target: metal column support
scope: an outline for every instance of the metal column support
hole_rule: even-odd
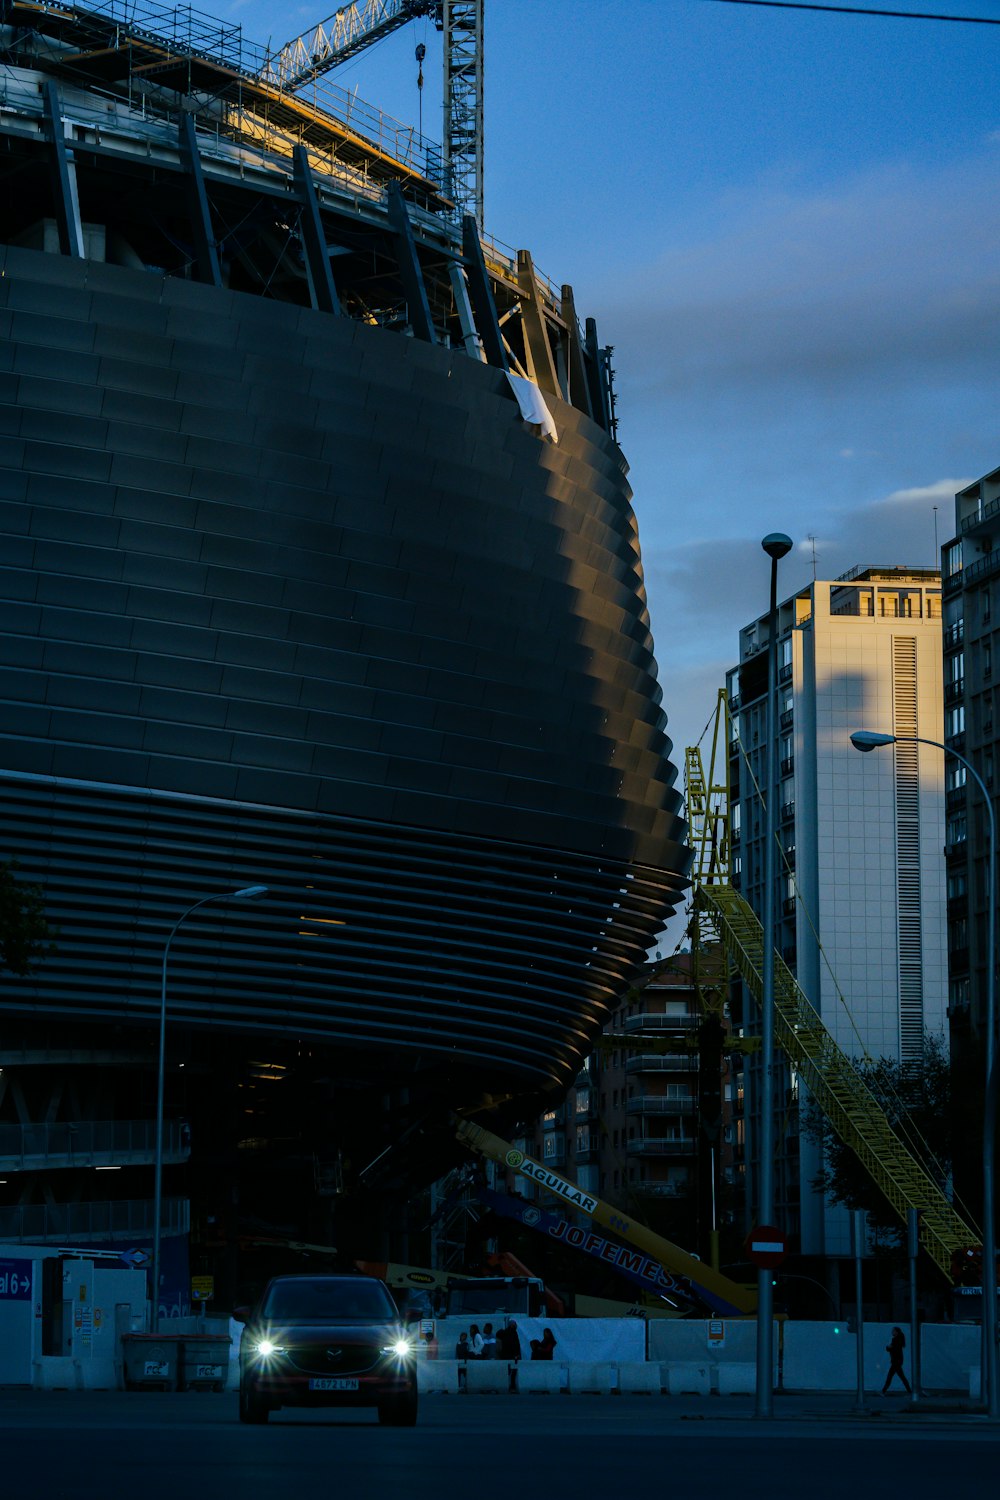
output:
[[[67,147],[65,137],[57,88],[53,80],[46,80],[44,93],[46,114],[53,150],[52,160],[55,209],[61,254],[82,259],[85,255],[75,164],[72,151]]]
[[[482,341],[477,331],[469,295],[469,288],[464,268],[457,260],[449,261],[448,271],[466,352],[474,359],[486,363],[486,358]]]
[[[529,375],[543,392],[562,398],[542,308],[541,292],[530,253],[525,250],[517,250],[517,278],[522,293],[521,304],[521,318]]]
[[[300,223],[311,304],[315,310],[340,315],[343,311],[333,276],[318,200],[306,149],[301,145],[294,147],[293,156],[295,189],[302,209]]]
[[[185,168],[185,180],[196,251],[197,278],[200,282],[218,288],[222,288],[222,277],[193,118],[190,114],[181,113],[179,127],[179,142],[181,159]]]
[[[467,214],[463,219],[463,250],[469,289],[478,329],[487,363],[508,372],[509,366],[475,218]]]
[[[410,323],[417,338],[432,344],[436,342],[427,295],[408,211],[398,182],[393,180],[388,183],[388,210],[397,245],[400,273],[407,299]]]
[[[605,430],[610,433],[611,429],[610,402],[605,375],[605,364],[598,341],[596,320],[587,317],[585,325],[586,375],[590,394],[592,412],[595,418]]]
[[[573,290],[571,285],[563,284],[561,296],[561,316],[567,327],[567,354],[569,387],[567,400],[593,418],[594,412],[587,377]]]

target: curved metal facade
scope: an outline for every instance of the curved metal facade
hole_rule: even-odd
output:
[[[549,397],[561,441],[549,446],[523,425],[502,372],[446,349],[293,305],[127,269],[9,247],[0,251],[0,474],[4,627],[0,801],[6,847],[45,888],[60,932],[58,952],[31,981],[6,981],[4,1002],[25,1016],[150,1020],[156,1012],[163,936],[180,910],[203,894],[261,880],[273,895],[254,911],[219,906],[181,931],[172,958],[171,1011],[195,1028],[311,1037],[355,1048],[360,1070],[443,1070],[472,1099],[489,1090],[536,1092],[564,1084],[680,895],[685,855],[649,631],[631,497],[616,444],[579,409]]]

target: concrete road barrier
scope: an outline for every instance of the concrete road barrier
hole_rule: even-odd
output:
[[[516,1387],[518,1392],[558,1394],[563,1388],[563,1367],[558,1364],[546,1362],[519,1362],[516,1367]]]
[[[637,1362],[631,1361],[618,1364],[618,1389],[621,1394],[660,1394],[662,1387],[662,1369],[659,1362]]]
[[[466,1369],[466,1389],[469,1394],[509,1393],[510,1389],[509,1366],[506,1360],[473,1360],[468,1362]]]
[[[459,1393],[459,1362],[452,1360],[429,1360],[419,1362],[417,1366],[418,1391],[429,1393]]]
[[[718,1391],[720,1395],[753,1394],[756,1390],[756,1365],[748,1362],[732,1362],[719,1365],[717,1369]]]
[[[708,1365],[685,1362],[667,1364],[667,1389],[670,1395],[691,1394],[707,1395],[711,1393],[711,1373]]]
[[[568,1369],[569,1374],[568,1387],[571,1394],[609,1394],[616,1385],[617,1366],[609,1362],[580,1362],[569,1364]]]

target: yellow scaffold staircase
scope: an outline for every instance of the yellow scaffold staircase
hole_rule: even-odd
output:
[[[920,1212],[920,1242],[948,1279],[952,1280],[952,1255],[982,1241],[981,1236],[956,1211],[936,1182],[891,1128],[881,1108],[847,1055],[838,1046],[778,953],[774,953],[774,1040],[805,1082],[812,1097],[843,1141],[851,1148],[905,1225],[911,1207]],[[713,934],[759,1005],[762,998],[763,927],[750,906],[729,882],[729,849],[727,732],[722,735],[721,760],[726,773],[717,781],[714,772],[719,760],[719,724],[727,724],[725,694],[721,692],[710,776],[706,781],[699,748],[686,752],[688,812],[694,849],[694,920],[703,938]]]

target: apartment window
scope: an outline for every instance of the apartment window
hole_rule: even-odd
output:
[[[958,790],[966,785],[967,777],[966,767],[952,759],[946,759],[946,791]]]
[[[967,872],[963,870],[949,874],[947,878],[947,896],[949,900],[962,898],[966,896],[968,887]]]
[[[965,732],[965,712],[964,705],[958,705],[947,710],[945,717],[945,730],[947,739]]]
[[[943,570],[947,579],[961,572],[963,566],[962,557],[962,540],[957,540],[944,547],[942,554]]]
[[[967,820],[963,814],[949,818],[946,823],[946,844],[952,845],[967,841]]]
[[[778,648],[779,668],[788,667],[792,666],[792,641],[790,636],[787,636],[778,642]]]
[[[577,1090],[575,1104],[575,1110],[577,1114],[588,1114],[590,1110],[590,1089]]]
[[[964,678],[964,651],[959,651],[949,658],[946,663],[947,682],[960,683]]]
[[[981,648],[982,656],[982,674],[984,679],[991,678],[992,672],[992,644],[988,641],[984,641]]]

